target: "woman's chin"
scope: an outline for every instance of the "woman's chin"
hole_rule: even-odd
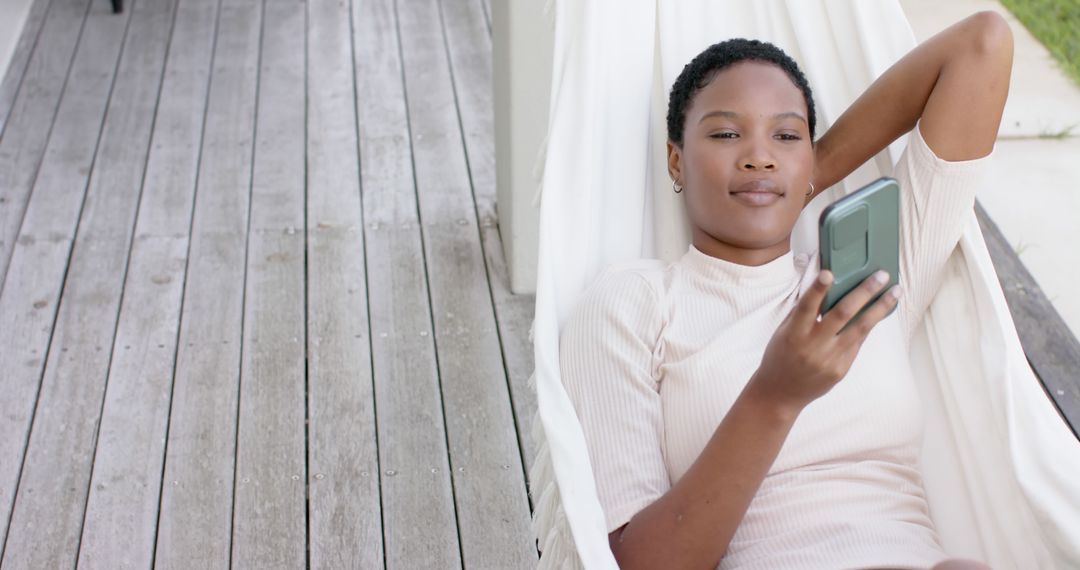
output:
[[[759,228],[745,228],[745,231],[739,231],[736,227],[734,232],[732,226],[725,226],[722,232],[718,227],[715,231],[705,231],[710,238],[721,243],[742,249],[756,249],[761,250],[773,248],[778,244],[790,239],[791,231],[790,227],[784,229],[774,228],[764,231]]]

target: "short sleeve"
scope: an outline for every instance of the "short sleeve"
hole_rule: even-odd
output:
[[[922,319],[943,280],[946,262],[957,245],[965,227],[971,218],[977,189],[983,182],[987,165],[994,152],[976,159],[961,161],[947,161],[937,156],[924,140],[918,123],[910,134],[908,144],[894,170],[894,175],[900,185],[900,281],[904,291],[898,310],[904,328],[905,338],[909,338]]]
[[[588,289],[568,318],[560,336],[560,366],[563,382],[581,423],[589,452],[600,503],[604,511],[609,533],[625,524],[638,512],[664,494],[670,487],[662,449],[663,425],[658,382],[655,377],[654,356],[662,321],[656,290],[644,276],[632,271],[609,269]]]

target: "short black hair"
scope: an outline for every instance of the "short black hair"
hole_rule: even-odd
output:
[[[812,92],[807,80],[795,61],[782,50],[771,43],[743,38],[734,38],[711,45],[686,65],[674,83],[670,92],[667,119],[668,138],[678,146],[682,147],[686,112],[697,92],[706,87],[720,71],[734,64],[745,61],[758,61],[774,64],[784,71],[803,94],[808,112],[807,117],[811,140],[815,137],[816,118]]]

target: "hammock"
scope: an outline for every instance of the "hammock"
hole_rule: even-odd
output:
[[[674,260],[689,247],[689,231],[680,197],[671,192],[664,155],[667,92],[684,64],[708,45],[732,37],[758,38],[777,44],[800,63],[814,90],[822,133],[879,74],[915,46],[913,33],[897,1],[807,0],[724,1],[564,0],[555,2],[555,44],[549,131],[540,203],[540,242],[534,338],[538,411],[533,434],[540,445],[531,478],[536,507],[534,526],[543,568],[614,568],[582,430],[560,380],[558,344],[560,326],[589,282],[609,263],[642,257]],[[1074,567],[1080,563],[1080,446],[1049,400],[1028,365],[973,211],[958,245],[947,262],[947,276],[916,332],[909,355],[927,415],[922,467],[930,511],[946,551],[952,556],[980,559],[997,568]],[[822,207],[879,176],[889,175],[907,142],[904,136],[806,207],[792,234],[794,253],[811,252],[817,239],[816,222]]]

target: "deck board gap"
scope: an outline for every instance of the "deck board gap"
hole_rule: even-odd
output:
[[[408,100],[409,87],[407,78],[400,19],[399,0],[393,1],[396,30],[398,56],[401,63],[401,79],[403,96],[405,100],[405,118],[414,194],[416,207],[417,225],[420,235],[420,248],[424,280],[426,284],[428,318],[432,331],[436,329],[432,293],[432,288],[424,226],[416,167],[416,151],[412,134],[412,123],[410,106]],[[461,537],[461,524],[458,503],[458,494],[456,481],[451,472],[450,486],[455,525],[458,536],[458,556],[463,566],[465,559]],[[449,429],[446,413],[445,398],[440,396],[439,401],[443,428],[444,442],[451,471],[454,464],[451,450]],[[435,348],[435,367],[437,383],[440,395],[445,393],[442,378],[442,371],[439,352],[438,334],[431,334],[432,343]]]

